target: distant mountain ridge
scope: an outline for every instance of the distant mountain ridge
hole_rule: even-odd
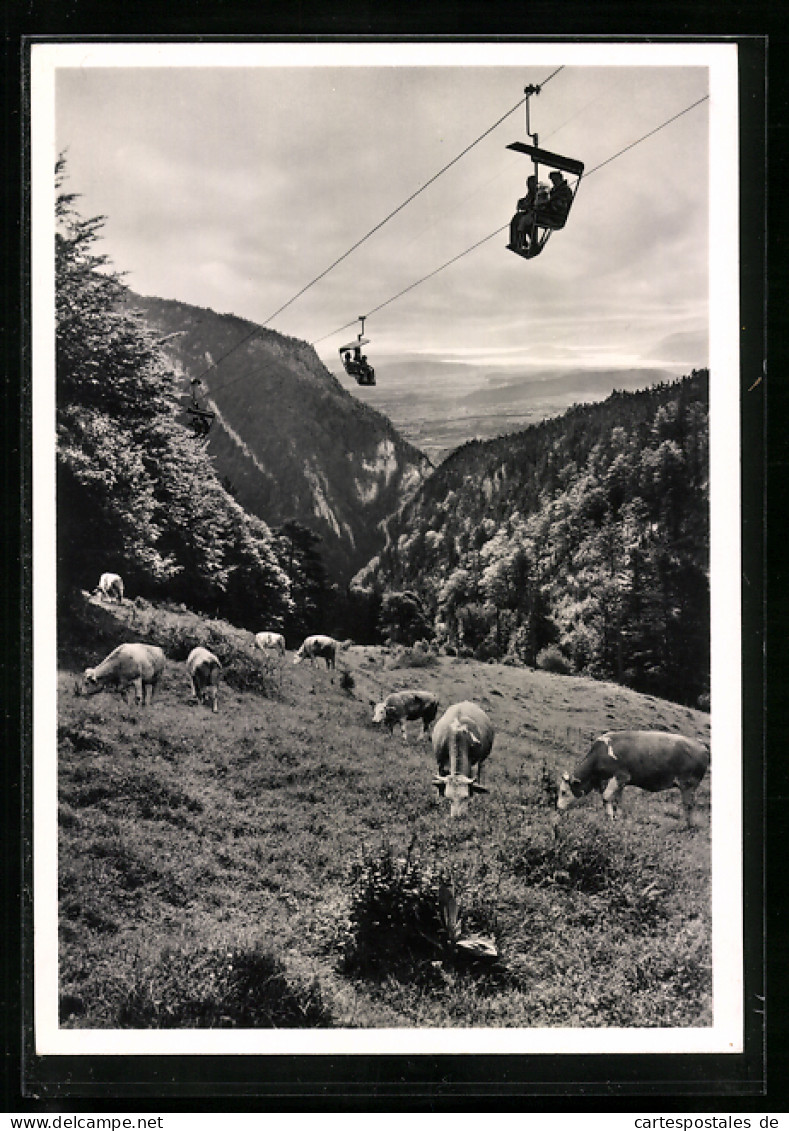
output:
[[[274,527],[294,517],[323,538],[322,555],[332,580],[343,584],[385,544],[381,523],[404,503],[433,469],[426,455],[403,439],[388,419],[347,392],[321,362],[311,345],[234,316],[174,301],[128,293],[128,302],[163,340],[162,348],[183,378],[185,394],[193,377],[201,378],[204,403],[217,413],[207,443],[218,472],[244,508]]]

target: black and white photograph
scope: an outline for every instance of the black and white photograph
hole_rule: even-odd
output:
[[[35,1046],[38,1055],[183,1054],[741,1053],[743,1049],[738,162],[738,45],[722,43],[183,43],[41,42],[31,48]]]

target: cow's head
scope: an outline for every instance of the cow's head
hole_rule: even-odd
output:
[[[299,664],[304,658],[304,655],[300,649],[294,658],[293,663],[295,665]]]
[[[566,772],[561,776],[557,801],[557,809],[561,811],[565,810],[570,806],[584,794],[584,790],[580,779]]]
[[[477,792],[488,793],[488,789],[479,784],[474,778],[459,774],[449,774],[444,776],[436,775],[433,780],[433,784],[439,789],[439,794],[450,801],[450,817],[456,817],[461,815],[465,812],[472,794]]]
[[[96,677],[94,668],[88,668],[84,672],[80,690],[80,694],[89,696],[98,693],[102,688],[102,682]]]
[[[373,710],[372,722],[375,724],[380,724],[384,722],[386,715],[386,706],[384,702],[373,703],[372,700]]]

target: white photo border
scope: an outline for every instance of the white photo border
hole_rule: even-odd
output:
[[[738,47],[736,43],[476,43],[272,43],[89,42],[33,43],[30,65],[33,486],[33,690],[34,1011],[35,1053],[39,1055],[373,1055],[700,1053],[742,1053],[744,1044],[741,632],[739,258],[733,189],[738,183]],[[382,66],[543,66],[558,65],[707,67],[709,75],[710,199],[709,206],[710,394],[711,728],[715,770],[711,780],[712,872],[713,1025],[704,1028],[660,1029],[476,1029],[161,1031],[59,1029],[58,1021],[57,860],[57,712],[55,546],[55,333],[54,256],[55,76],[59,67]]]

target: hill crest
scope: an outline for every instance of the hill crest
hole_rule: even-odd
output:
[[[399,508],[433,469],[427,457],[402,438],[387,418],[351,395],[325,367],[310,344],[230,315],[183,303],[129,293],[128,302],[162,338],[162,347],[187,389],[192,378],[200,378],[207,405],[217,416],[206,443],[219,473],[241,505],[273,527],[295,518],[323,538],[322,554],[332,581],[345,582],[376,553],[384,544],[382,522]]]

